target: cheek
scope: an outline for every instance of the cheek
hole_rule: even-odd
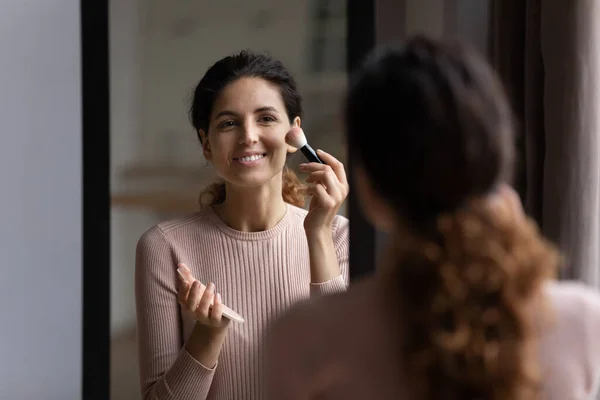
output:
[[[213,135],[211,138],[211,150],[212,156],[215,161],[226,158],[228,158],[232,151],[234,147],[234,143],[225,135]]]
[[[272,148],[279,148],[286,149],[287,145],[285,141],[286,134],[288,133],[290,128],[289,123],[284,126],[280,126],[275,129],[271,132],[263,136],[263,142],[268,145]]]
[[[274,157],[278,159],[286,156],[287,152],[287,145],[284,140],[275,138],[266,138],[263,140],[263,144],[266,150],[268,150]]]
[[[287,132],[281,129],[277,129],[270,132],[265,132],[261,139],[264,144],[272,148],[280,147],[285,145],[285,136]]]

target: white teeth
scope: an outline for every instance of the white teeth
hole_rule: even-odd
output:
[[[251,156],[241,157],[237,159],[240,161],[246,162],[255,161],[264,157],[264,155],[253,155]]]

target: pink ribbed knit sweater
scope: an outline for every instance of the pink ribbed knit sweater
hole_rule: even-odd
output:
[[[189,216],[162,223],[149,229],[139,240],[136,252],[136,273],[135,280],[141,388],[144,399],[265,399],[263,382],[264,364],[262,343],[265,335],[275,318],[299,301],[314,296],[346,291],[348,280],[349,225],[347,218],[335,217],[332,234],[342,275],[327,282],[311,285],[308,247],[303,225],[306,210],[288,205],[285,216],[274,228],[260,232],[242,232],[232,229],[221,221],[210,207]],[[179,262],[185,263],[197,279],[205,283],[213,282],[222,296],[224,303],[242,315],[247,321],[243,324],[232,323],[217,365],[211,369],[202,365],[190,356],[183,346],[194,325],[194,321],[183,316],[177,301],[178,282],[176,269]]]

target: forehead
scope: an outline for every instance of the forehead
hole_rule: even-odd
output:
[[[251,113],[258,108],[265,107],[273,107],[283,114],[285,111],[285,106],[279,89],[276,85],[261,78],[241,78],[231,83],[225,87],[217,97],[213,109],[213,115],[217,115],[219,112],[227,110],[240,114]]]

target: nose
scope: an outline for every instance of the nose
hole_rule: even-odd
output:
[[[245,124],[243,129],[241,131],[239,142],[239,144],[250,145],[257,144],[259,136],[259,132],[258,128],[252,124]]]

